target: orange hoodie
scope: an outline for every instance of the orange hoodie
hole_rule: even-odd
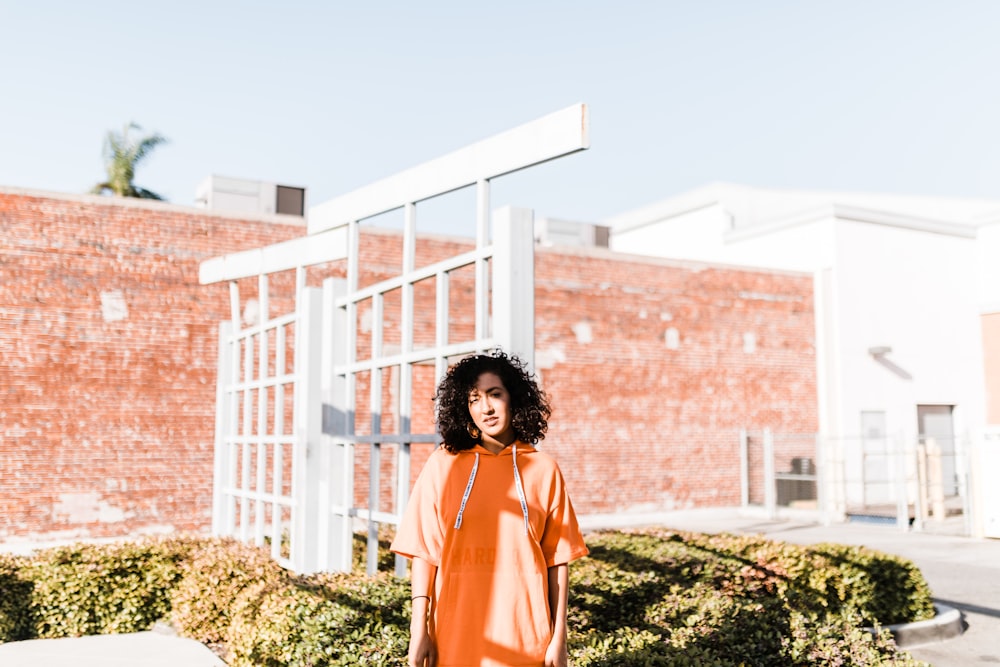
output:
[[[561,472],[553,459],[527,443],[517,442],[494,455],[481,446],[453,455],[441,447],[434,452],[419,475],[391,550],[409,558],[417,557],[437,566],[432,623],[436,636],[440,667],[500,667],[541,665],[551,636],[547,568],[569,562],[588,554]]]

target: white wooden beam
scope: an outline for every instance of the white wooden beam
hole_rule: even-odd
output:
[[[234,455],[226,438],[228,434],[235,431],[235,410],[231,410],[232,396],[227,392],[228,383],[232,381],[234,365],[238,368],[238,362],[233,353],[235,346],[231,338],[234,324],[230,321],[224,321],[219,324],[218,369],[216,388],[216,415],[214,447],[212,534],[216,536],[231,535],[233,526],[231,520],[234,512],[226,510],[228,505],[234,504],[233,498],[225,493],[225,488],[232,484],[231,476],[227,474]]]
[[[494,214],[494,240],[492,306],[492,334],[495,342],[509,354],[517,355],[534,373],[535,320],[533,210],[508,207],[497,210]]]
[[[313,234],[343,226],[354,220],[360,220],[474,184],[589,148],[589,116],[586,104],[576,104],[371,184],[339,197],[310,208],[308,218],[308,232]]]
[[[297,238],[256,249],[233,253],[203,261],[200,266],[199,280],[202,285],[278,272],[346,258],[348,249],[346,228],[339,228],[325,233]]]
[[[319,550],[317,523],[326,516],[319,504],[319,487],[318,478],[321,472],[317,464],[322,436],[322,404],[320,391],[321,383],[320,374],[313,371],[320,366],[322,342],[322,289],[309,287],[301,290],[298,296],[297,311],[299,315],[295,331],[295,349],[294,422],[293,426],[294,436],[292,474],[292,495],[295,499],[292,511],[290,542],[292,569],[299,573],[308,574],[318,571]]]

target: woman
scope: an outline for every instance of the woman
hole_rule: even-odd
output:
[[[391,550],[411,559],[412,614],[408,664],[413,667],[500,666],[563,667],[567,664],[567,636],[568,562],[588,554],[560,471],[555,461],[532,446],[544,437],[550,410],[546,397],[519,359],[499,352],[467,357],[451,368],[437,389],[437,424],[444,445],[433,452],[419,476]]]

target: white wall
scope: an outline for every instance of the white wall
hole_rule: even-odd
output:
[[[720,243],[731,222],[729,216],[718,204],[680,215],[623,231],[612,230],[609,247],[618,252],[697,261],[722,262],[723,250]]]
[[[984,422],[983,362],[977,297],[970,286],[975,284],[975,240],[878,225],[841,221],[837,223],[836,239],[839,259],[836,270],[840,323],[839,354],[844,376],[842,409],[844,425],[859,424],[860,410],[890,408],[888,431],[916,435],[916,404],[959,404],[963,424],[956,423],[956,431]],[[899,367],[898,373],[874,360],[868,351],[872,346],[891,346],[892,352],[884,358]]]
[[[610,246],[615,251],[671,258],[744,266],[763,267],[786,270],[812,272],[817,266],[828,265],[832,262],[832,238],[829,217],[818,218],[814,221],[784,228],[763,234],[743,229],[732,229],[732,217],[722,206],[718,204],[628,230],[612,230]]]
[[[954,431],[959,438],[981,427],[986,417],[981,334],[975,285],[975,241],[971,239],[856,222],[838,221],[836,235],[838,258],[835,273],[838,322],[835,354],[840,372],[837,402],[847,477],[858,477],[862,468],[861,411],[884,411],[890,447],[914,448],[918,431],[917,404],[953,405]],[[869,490],[868,501],[892,501],[896,495],[894,487],[887,485]],[[848,503],[861,503],[861,485],[848,486]],[[880,346],[890,347],[892,352],[875,359],[869,349]],[[898,477],[897,471],[883,471],[890,480]]]
[[[977,254],[979,273],[977,284],[978,296],[983,312],[1000,312],[1000,222],[979,227],[978,231]]]
[[[767,233],[736,232],[728,234],[725,240],[725,253],[733,263],[737,263],[795,271],[814,272],[822,268],[833,266],[836,260],[834,237],[834,220],[827,215],[812,221],[778,229]]]

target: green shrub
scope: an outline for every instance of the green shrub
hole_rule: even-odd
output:
[[[386,574],[371,578],[348,575],[323,574],[294,580],[256,592],[257,600],[252,604],[244,604],[230,629],[228,641],[230,664],[236,667],[304,667],[329,664],[386,666],[404,664],[408,640],[408,586],[406,582]]]
[[[815,619],[848,612],[859,616],[863,625],[883,625],[927,619],[934,615],[931,592],[919,570],[908,560],[862,547],[833,544],[802,546],[768,540],[760,536],[659,533],[646,533],[644,537],[655,534],[665,541],[671,542],[683,535],[683,544],[702,561],[697,581],[711,581],[718,588],[737,595],[777,595],[786,600],[790,607]]]
[[[691,665],[801,666],[818,664],[915,666],[920,664],[897,648],[886,631],[874,634],[861,628],[923,618],[933,613],[929,590],[918,570],[906,560],[860,548],[835,545],[802,547],[745,536],[645,531],[594,533],[587,537],[592,555],[570,567],[569,647],[572,664],[582,667],[637,665],[680,667]],[[364,536],[356,535],[354,573],[295,577],[282,570],[264,550],[227,539],[182,537],[99,546],[83,545],[43,551],[31,558],[0,557],[0,640],[142,630],[168,613],[181,634],[209,644],[236,666],[299,667],[326,665],[398,666],[405,664],[410,607],[408,582],[385,573],[393,565],[386,534],[380,533],[379,563],[383,573],[370,578],[363,575]]]
[[[850,607],[860,618],[860,624],[867,626],[888,625],[932,618],[934,614],[931,592],[922,574],[913,563],[900,557],[864,548],[834,544],[822,544],[810,548],[815,552],[821,554],[836,566],[843,574],[845,588],[849,590]]]
[[[132,632],[146,630],[170,611],[169,593],[180,576],[179,557],[166,542],[146,540],[102,545],[86,544],[48,549],[38,552],[22,570],[22,576],[33,584],[30,596],[34,627],[33,636],[44,638]]]
[[[0,554],[0,643],[31,638],[33,635],[34,617],[31,605],[33,584],[22,572],[27,563],[27,559]]]
[[[666,642],[690,656],[697,655],[703,664],[729,664],[782,665],[783,641],[788,636],[790,623],[788,611],[778,598],[750,598],[728,595],[705,584],[697,584],[687,591],[676,586],[663,600],[647,609],[647,620],[662,632]]]
[[[685,541],[693,548],[701,550],[705,558],[719,559],[720,565],[716,571],[715,585],[731,594],[775,596],[785,599],[792,608],[813,617],[819,617],[841,608],[851,594],[844,587],[842,573],[820,554],[809,548],[765,539],[758,536],[688,534]]]
[[[674,649],[664,642],[662,636],[647,630],[639,630],[629,627],[620,627],[609,633],[599,633],[592,630],[585,633],[575,635],[570,644],[570,663],[576,667],[619,667],[623,665],[641,665],[645,667],[678,666],[683,665],[682,658]],[[692,661],[686,664],[693,665],[699,664]]]
[[[846,613],[838,617],[832,617],[818,624],[808,620],[803,616],[794,616],[792,631],[788,644],[789,665],[793,667],[809,667],[815,665],[840,665],[846,667],[862,667],[873,665],[888,667],[928,667],[897,647],[888,630],[883,629],[874,634],[859,627],[862,618],[851,613]]]
[[[603,532],[587,536],[592,555],[571,568],[570,641],[572,663],[581,667],[604,665],[798,665],[821,664],[864,665],[921,665],[896,648],[890,637],[873,635],[860,627],[889,616],[889,605],[903,606],[909,620],[917,620],[931,602],[929,591],[918,570],[902,559],[855,547],[801,547],[753,537],[726,535],[714,536],[653,531],[640,532]]]
[[[395,533],[394,528],[390,526],[381,525],[378,532],[377,567],[378,571],[393,571],[395,564],[395,555],[388,549]],[[365,574],[367,565],[367,534],[354,533],[353,538],[352,561],[353,572],[360,574]]]
[[[231,611],[240,595],[248,587],[270,586],[282,582],[287,576],[286,572],[276,563],[264,549],[249,545],[227,538],[203,539],[191,550],[181,572],[180,580],[173,591],[170,600],[172,607],[171,619],[179,632],[204,643],[217,644],[225,640],[231,620]]]

